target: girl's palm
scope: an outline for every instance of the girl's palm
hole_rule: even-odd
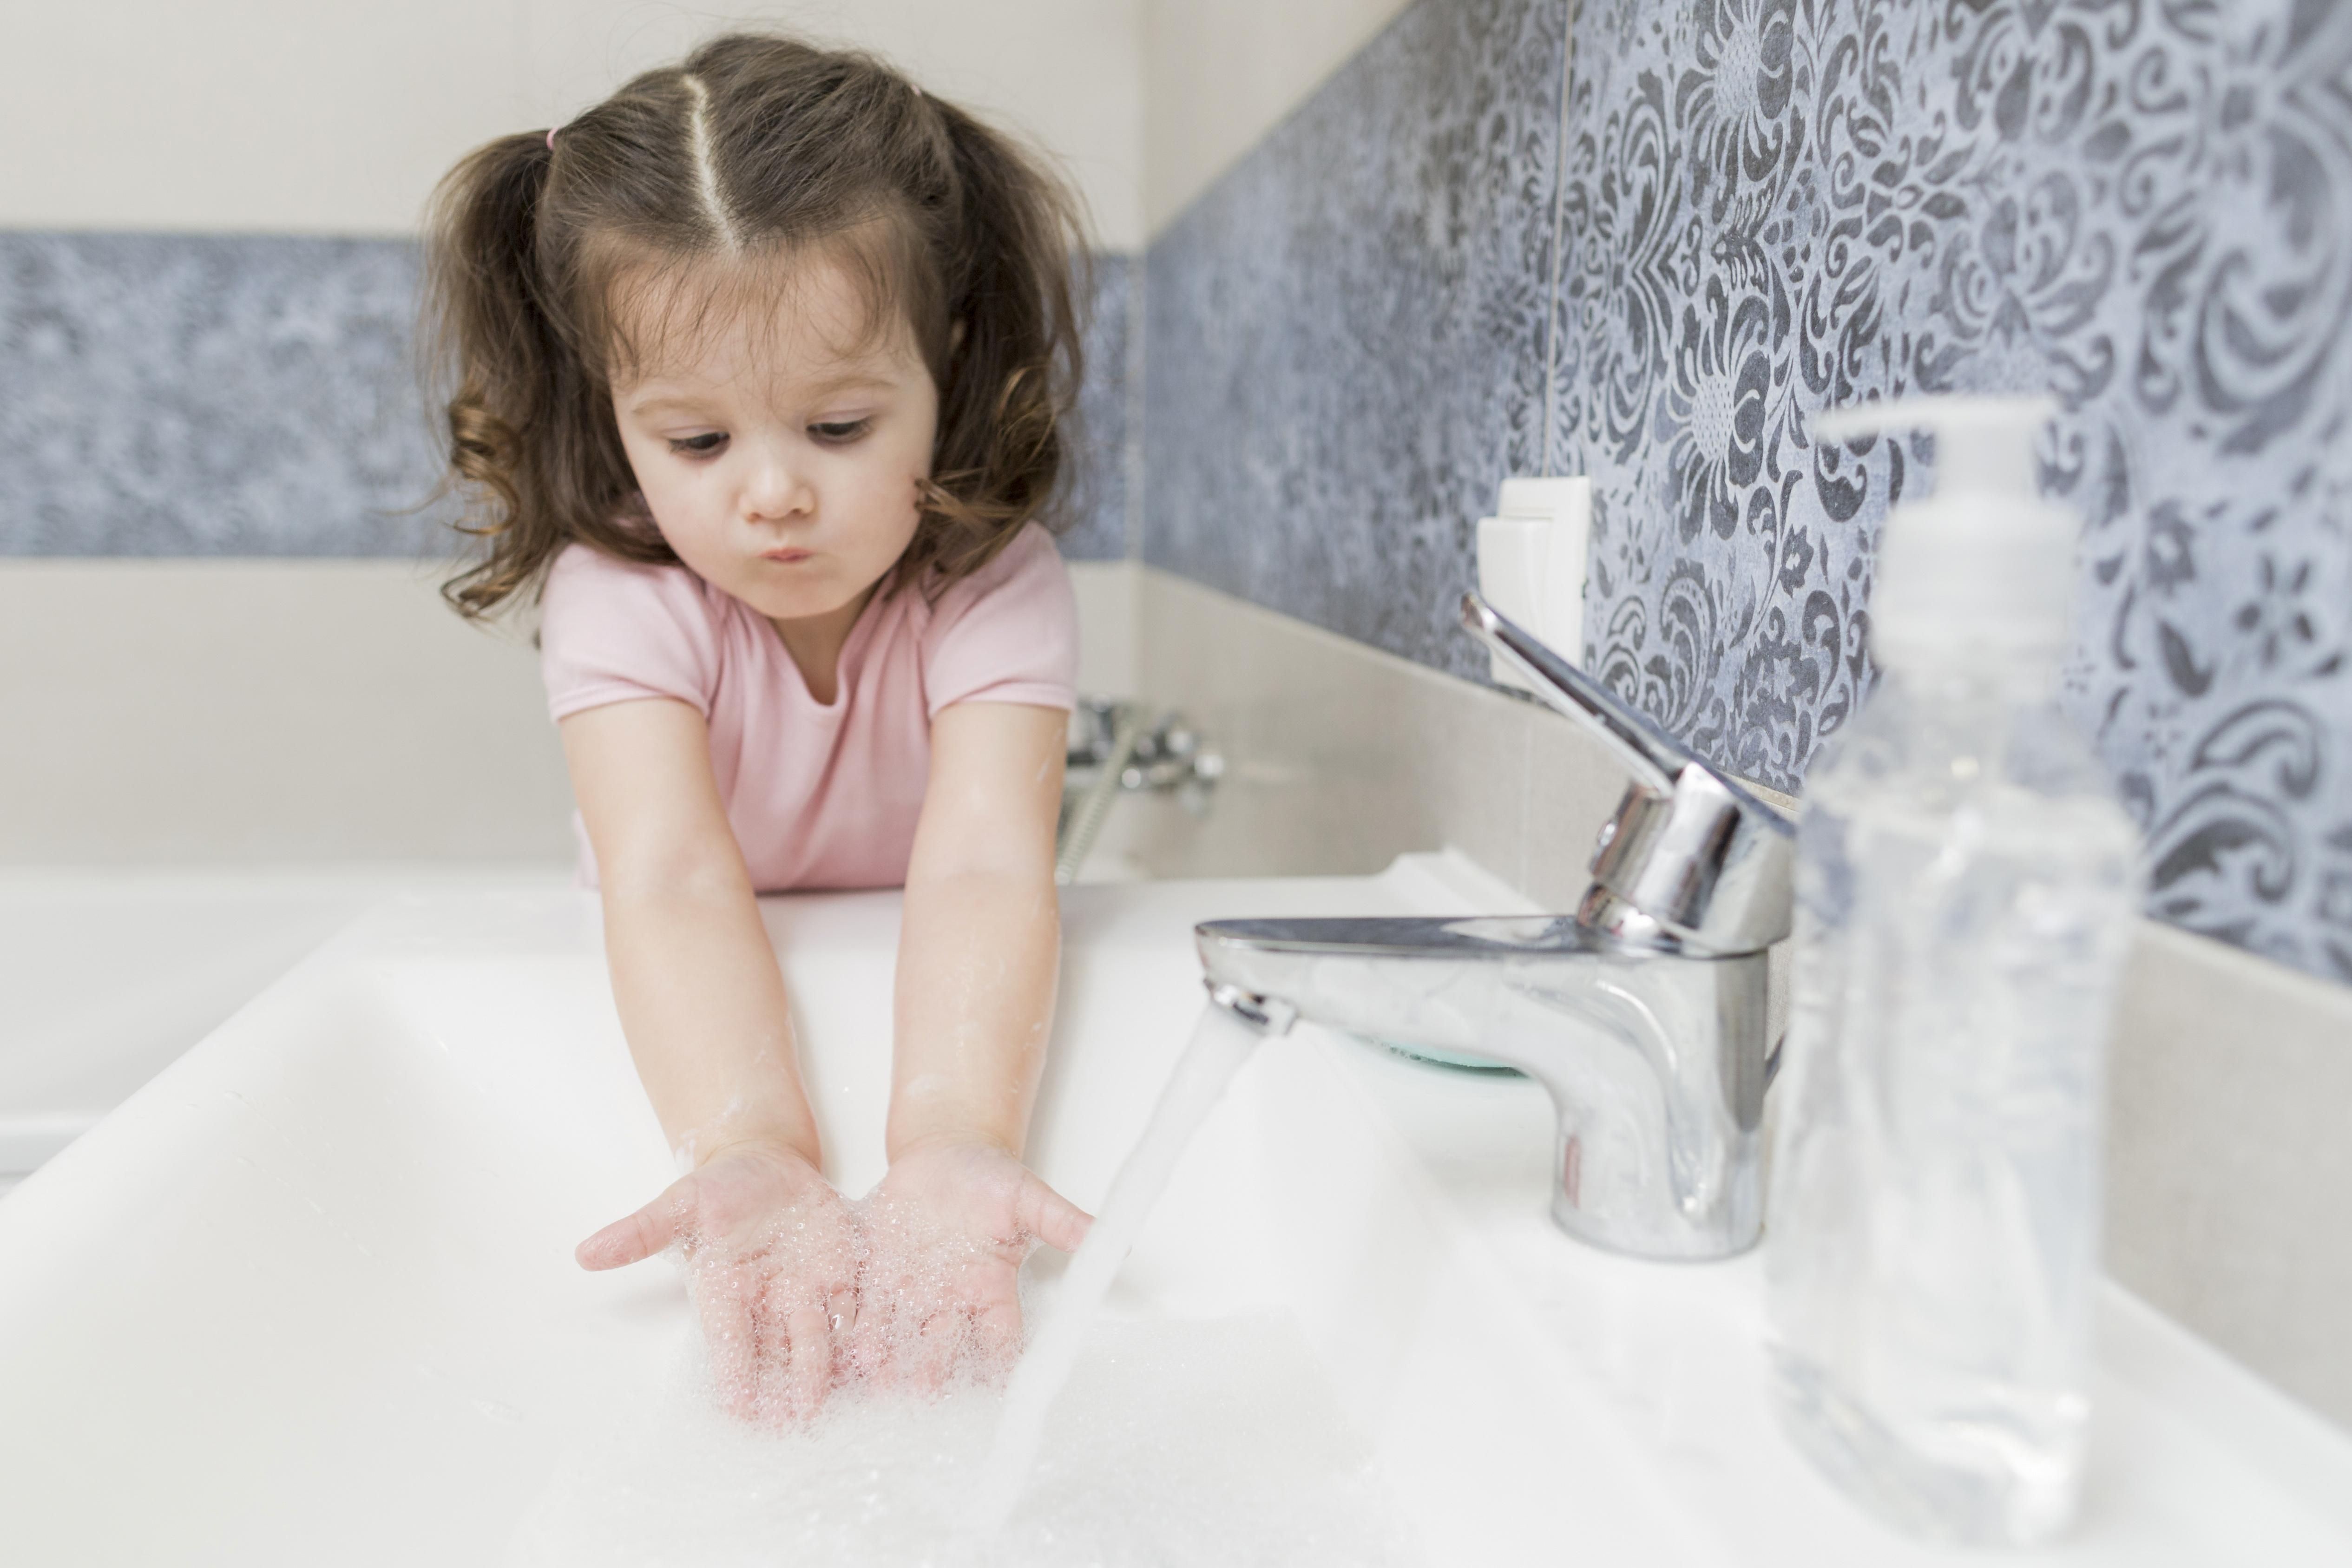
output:
[[[720,1151],[640,1210],[590,1237],[577,1250],[581,1264],[593,1270],[625,1266],[677,1244],[686,1259],[689,1291],[700,1316],[717,1393],[734,1416],[771,1427],[814,1415],[835,1380],[835,1350],[854,1310],[860,1249],[856,1218],[839,1194],[806,1159],[782,1147],[747,1143]]]
[[[901,1154],[869,1199],[857,1312],[848,1348],[856,1370],[865,1377],[932,1390],[961,1373],[991,1377],[1008,1368],[1021,1348],[1021,1315],[1017,1286],[1020,1266],[1037,1241],[1075,1251],[1091,1221],[999,1146],[975,1143],[929,1146]]]

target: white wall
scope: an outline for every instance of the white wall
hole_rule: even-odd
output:
[[[1090,204],[1101,245],[1129,251],[1142,243],[1142,0],[773,0],[764,5],[700,7],[652,0],[404,0],[396,5],[327,0],[0,0],[0,57],[11,78],[0,100],[0,227],[396,235],[412,231],[431,184],[463,152],[497,134],[559,123],[639,68],[667,61],[732,21],[782,26],[884,53],[932,89],[1021,129],[1063,162]]]
[[[1143,162],[1142,220],[1147,232],[1155,235],[1410,3],[1406,0],[1145,0],[1143,94],[1146,120]]]

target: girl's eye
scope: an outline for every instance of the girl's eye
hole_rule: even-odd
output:
[[[723,433],[709,433],[690,438],[671,439],[668,444],[673,453],[699,456],[714,454],[727,438]]]
[[[814,423],[808,427],[812,434],[824,441],[836,443],[844,443],[854,440],[865,434],[871,423],[870,419],[862,418],[855,421],[832,422]]]

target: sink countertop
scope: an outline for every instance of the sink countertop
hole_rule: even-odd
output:
[[[76,1542],[72,1561],[153,1561],[156,1542],[211,1542],[218,1562],[308,1561],[361,1510],[442,1486],[442,1507],[385,1513],[377,1559],[457,1561],[484,1546],[544,1473],[589,1399],[581,1371],[644,1362],[683,1305],[657,1274],[579,1275],[569,1242],[659,1181],[667,1161],[628,1064],[597,961],[593,901],[563,894],[393,900],[336,937],[1,1205],[0,1499],[10,1493],[11,1542]],[[1765,1401],[1761,1254],[1701,1266],[1635,1262],[1569,1240],[1546,1215],[1554,1119],[1543,1092],[1524,1079],[1440,1070],[1304,1025],[1250,1065],[1202,1138],[1217,1148],[1173,1185],[1129,1273],[1171,1310],[1241,1256],[1224,1248],[1238,1207],[1269,1210],[1260,1261],[1330,1365],[1349,1373],[1397,1496],[1425,1500],[1435,1562],[1838,1565],[1988,1561],[1921,1548],[1880,1528],[1817,1478],[1775,1429]],[[2352,1564],[2352,1440],[2112,1286],[2103,1300],[2091,1489],[2084,1521],[2063,1545],[2020,1560],[2064,1563]],[[1223,915],[1523,913],[1524,903],[1457,856],[1405,856],[1380,877],[1145,883],[1066,890],[1065,1050],[1049,1068],[1032,1156],[1082,1205],[1095,1203],[1181,1048],[1200,998],[1190,926]],[[810,1025],[812,1091],[845,1127],[878,1126],[888,1064],[870,1046],[896,942],[896,894],[762,901]],[[878,1147],[830,1172],[853,1192],[878,1174]]]
[[[2017,1562],[2073,1564],[2352,1564],[2352,1437],[2280,1393],[2109,1281],[2100,1293],[2090,1468],[2082,1518],[2059,1544],[2007,1555],[1924,1546],[1878,1525],[1811,1469],[1778,1430],[1768,1404],[1763,1250],[1712,1264],[1660,1263],[1618,1257],[1566,1237],[1546,1213],[1555,1129],[1549,1096],[1527,1078],[1444,1069],[1334,1036],[1348,1075],[1416,1154],[1437,1197],[1470,1228],[1567,1375],[1588,1389],[1732,1563],[1883,1564]],[[1523,897],[1459,856],[1403,856],[1386,876],[1486,913],[1533,913]]]

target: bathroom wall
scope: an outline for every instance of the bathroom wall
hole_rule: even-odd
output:
[[[1591,473],[1597,492],[1584,659],[1612,685],[1724,765],[1789,789],[1872,682],[1864,640],[1872,548],[1892,497],[1932,484],[1933,456],[1916,441],[1823,449],[1806,432],[1822,407],[1911,392],[2055,389],[2068,406],[2043,454],[2046,485],[2087,517],[2069,700],[2150,836],[2153,915],[2324,977],[2352,980],[2352,555],[2341,423],[2352,401],[2352,119],[2329,86],[2352,53],[2352,11],[2283,1],[2215,6],[1612,0],[1418,0],[1155,235],[1147,260],[1147,561],[1442,670],[1475,677],[1482,658],[1451,624],[1452,589],[1471,580],[1473,524],[1507,472]]]
[[[92,0],[81,5],[12,5],[0,11],[0,57],[17,68],[0,104],[0,145],[48,152],[0,162],[0,228],[397,235],[411,232],[429,185],[462,152],[500,132],[558,123],[634,72],[671,58],[730,23],[783,26],[824,39],[877,49],[939,90],[1019,128],[1062,160],[1088,202],[1104,246],[1125,253],[1141,243],[1140,0],[772,0],[709,5],[663,0],[411,0],[398,6],[321,5],[308,0],[236,0],[234,5],[190,6],[174,0]]]
[[[2352,390],[2352,120],[2342,94],[2352,10],[2341,6],[1685,0],[1416,0],[1155,227],[1146,259],[1141,674],[1147,690],[1192,712],[1235,758],[1207,825],[1164,808],[1129,819],[1129,851],[1163,872],[1369,870],[1395,850],[1452,844],[1552,908],[1573,894],[1616,775],[1565,723],[1494,693],[1451,607],[1474,573],[1474,524],[1507,473],[1590,473],[1597,490],[1584,663],[1720,763],[1789,790],[1872,683],[1865,646],[1872,552],[1890,499],[1933,486],[1933,450],[1912,440],[1825,450],[1806,431],[1822,407],[1911,392],[2056,389],[2068,409],[2042,450],[2044,485],[2086,516],[2068,701],[2147,831],[2154,886],[2114,1035],[2107,1152],[2111,1275],[2314,1407],[2352,1424],[2352,1360],[2339,1329],[2352,1275],[2352,1169],[2337,1122],[2352,1088],[2352,570],[2340,434]]]
[[[1075,521],[1065,550],[1083,561],[1127,555],[1136,510],[1131,254],[1141,242],[1140,0],[794,0],[717,10],[631,0],[428,0],[391,10],[253,0],[229,9],[118,0],[107,5],[0,8],[0,56],[20,67],[0,106],[0,145],[51,151],[0,163],[0,863],[569,856],[567,790],[527,645],[464,627],[434,599],[432,560],[446,553],[448,504],[415,512],[436,479],[435,439],[414,375],[415,224],[433,181],[464,151],[494,134],[560,121],[632,71],[673,57],[732,17],[871,47],[1032,138],[1067,170],[1092,212],[1097,246]],[[1090,678],[1132,684],[1122,580],[1085,585]]]
[[[13,59],[41,62],[0,105],[0,141],[72,148],[72,157],[13,158],[0,171],[0,555],[404,556],[442,549],[451,507],[404,516],[432,487],[436,441],[416,392],[411,346],[417,267],[410,237],[433,182],[467,149],[497,133],[559,121],[635,70],[675,57],[725,19],[700,10],[608,0],[509,0],[491,7],[321,8],[263,0],[226,16],[148,1],[91,7],[15,7],[0,19],[0,47]],[[1098,247],[1079,525],[1069,547],[1080,558],[1125,555],[1129,530],[1129,253],[1141,239],[1140,4],[1012,0],[978,8],[934,0],[805,0],[743,8],[740,17],[869,46],[1021,131],[1067,169],[1093,213]]]
[[[257,235],[0,231],[0,557],[442,557],[451,550],[454,502],[428,504],[438,476],[438,439],[419,389],[414,350],[419,256],[411,239]],[[1081,392],[1076,523],[1064,547],[1076,559],[1125,557],[1129,526],[1129,258],[1109,253],[1093,258],[1087,378]]]
[[[1146,0],[1144,7],[1144,162],[1141,193],[1145,226],[1156,232],[1239,159],[1403,8],[1408,0],[1286,0],[1273,6],[1250,0]]]

